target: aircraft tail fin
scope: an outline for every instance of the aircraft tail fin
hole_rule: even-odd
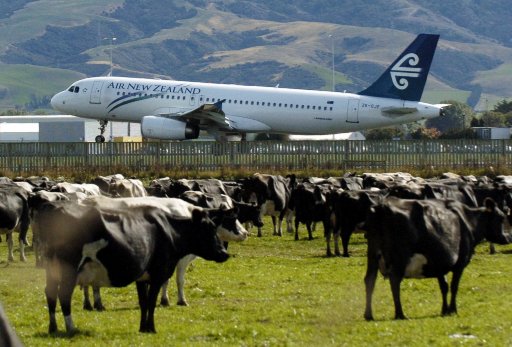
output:
[[[358,93],[360,95],[398,99],[412,101],[420,101],[427,78],[439,37],[439,35],[429,34],[420,34],[416,38],[373,84],[366,89]]]

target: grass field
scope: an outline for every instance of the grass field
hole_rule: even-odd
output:
[[[134,285],[118,289],[102,289],[104,303],[108,309],[103,312],[86,312],[81,307],[82,295],[77,287],[73,300],[73,317],[79,332],[70,338],[65,335],[63,318],[59,310],[57,319],[61,334],[47,335],[48,320],[44,291],[44,270],[35,268],[33,254],[29,252],[29,261],[23,264],[18,260],[7,265],[5,236],[0,246],[0,301],[18,335],[26,346],[126,346],[413,346],[431,346],[480,345],[503,346],[512,345],[512,305],[507,298],[512,289],[511,274],[512,246],[498,246],[498,254],[488,255],[488,244],[480,244],[471,263],[463,275],[458,298],[459,316],[440,317],[441,300],[437,280],[405,280],[402,285],[402,300],[407,321],[393,321],[393,306],[388,282],[379,277],[374,296],[374,323],[363,320],[364,302],[364,286],[363,281],[366,265],[366,246],[364,238],[358,234],[353,238],[350,258],[326,258],[322,231],[316,231],[314,241],[307,241],[305,227],[301,228],[301,240],[293,242],[293,235],[287,233],[281,238],[270,235],[270,220],[265,220],[264,236],[258,239],[254,234],[244,243],[230,244],[229,250],[233,257],[222,265],[197,259],[188,270],[185,291],[190,307],[175,306],[176,291],[174,283],[170,286],[171,307],[158,307],[155,316],[157,334],[138,334],[139,313]]]

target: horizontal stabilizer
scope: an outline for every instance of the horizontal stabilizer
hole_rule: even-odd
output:
[[[400,116],[403,115],[415,112],[419,110],[417,108],[407,107],[390,107],[386,108],[383,108],[382,111],[383,112],[391,116],[392,115]]]

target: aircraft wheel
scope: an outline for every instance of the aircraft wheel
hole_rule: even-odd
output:
[[[106,142],[105,141],[105,137],[103,135],[99,135],[95,137],[95,142],[100,143]]]

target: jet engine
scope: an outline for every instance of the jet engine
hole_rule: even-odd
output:
[[[141,132],[144,137],[166,140],[177,140],[196,139],[199,135],[200,130],[198,126],[193,124],[178,120],[156,116],[146,116],[142,118],[141,125]]]

